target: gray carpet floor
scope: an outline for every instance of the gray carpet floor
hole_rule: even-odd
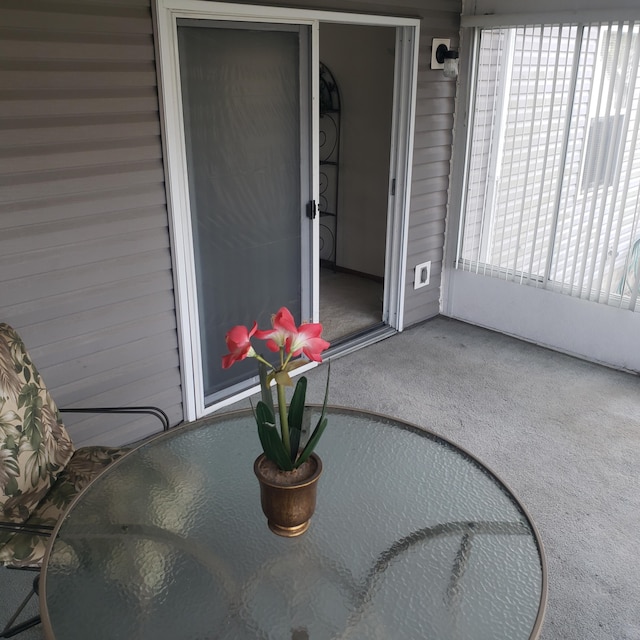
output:
[[[522,501],[539,529],[546,552],[549,586],[549,596],[542,640],[640,640],[640,563],[637,550],[640,534],[640,377],[599,366],[447,318],[436,318],[364,349],[334,360],[331,367],[330,404],[363,408],[397,417],[437,432],[470,451],[496,473]],[[4,620],[12,602],[17,602],[15,572],[0,571],[0,619]],[[323,365],[309,374],[309,402],[321,402],[327,366]],[[34,630],[22,636],[23,640],[40,639],[41,631]],[[26,590],[30,576],[20,576]]]
[[[344,272],[335,272],[324,267],[321,271],[320,284],[320,321],[323,325],[323,337],[330,342],[334,342],[348,335],[362,330],[381,322],[383,302],[383,284],[372,279]]]
[[[583,361],[480,328],[445,318],[438,318],[332,362],[330,400],[332,404],[365,408],[406,420],[432,430],[469,450],[502,478],[524,504],[539,529],[546,552],[549,586],[547,613],[541,638],[545,640],[640,640],[640,562],[637,551],[640,535],[640,377]],[[325,365],[310,373],[310,401],[321,401]]]

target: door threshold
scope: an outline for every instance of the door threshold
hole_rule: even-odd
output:
[[[332,343],[328,350],[323,355],[323,360],[330,359],[336,357],[343,356],[387,338],[397,333],[397,330],[383,323],[380,323],[366,329],[347,335]]]

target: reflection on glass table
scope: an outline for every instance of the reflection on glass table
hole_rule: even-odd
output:
[[[296,539],[281,538],[269,530],[261,510],[258,484],[251,468],[261,450],[250,411],[211,417],[173,430],[141,445],[115,464],[80,496],[58,528],[42,577],[41,604],[45,637],[52,639],[225,639],[324,640],[328,639],[395,640],[407,638],[518,640],[538,637],[546,603],[546,574],[543,550],[534,525],[518,501],[499,479],[468,453],[429,432],[385,416],[332,407],[327,428],[317,450],[325,465],[318,489],[317,507],[308,532]]]

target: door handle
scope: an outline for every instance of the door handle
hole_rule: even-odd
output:
[[[315,200],[312,200],[307,203],[306,214],[308,218],[312,220],[316,218],[317,212],[317,204]]]

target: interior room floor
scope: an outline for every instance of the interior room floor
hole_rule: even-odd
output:
[[[334,342],[351,334],[356,333],[381,322],[382,318],[383,298],[383,283],[374,280],[369,278],[342,272],[334,271],[330,268],[322,268],[320,276],[320,321],[323,325],[323,337],[330,342]]]

